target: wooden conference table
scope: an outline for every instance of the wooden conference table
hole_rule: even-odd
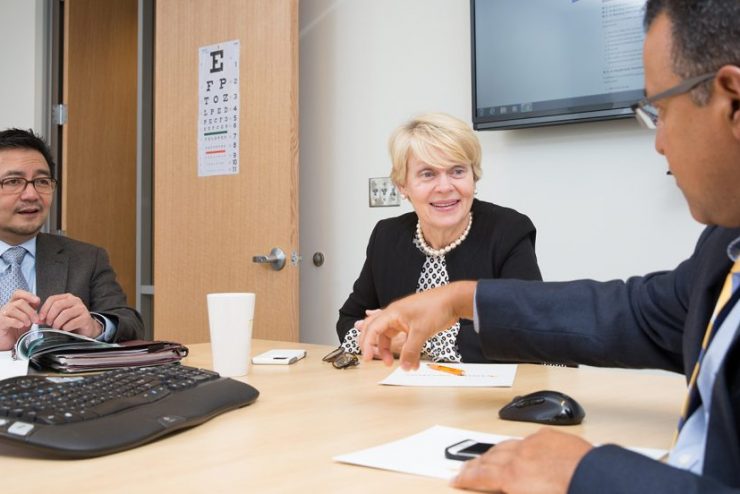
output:
[[[377,385],[391,370],[378,361],[347,370],[338,370],[320,360],[332,347],[255,339],[252,355],[273,348],[306,348],[308,357],[290,366],[252,366],[244,379],[262,393],[253,405],[221,415],[201,425],[125,452],[86,460],[52,460],[0,443],[0,467],[4,492],[57,494],[61,493],[160,492],[359,493],[459,492],[448,487],[446,481],[332,462],[334,456],[400,439],[437,424],[518,437],[540,429],[538,424],[501,421],[496,412],[514,396],[541,389],[555,389],[571,395],[581,403],[588,414],[581,425],[562,428],[597,443],[612,442],[627,445],[668,449],[685,388],[681,375],[586,368],[562,368],[520,364],[513,388],[414,388]],[[196,343],[184,364],[210,368],[210,345]]]

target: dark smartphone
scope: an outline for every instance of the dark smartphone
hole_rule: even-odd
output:
[[[445,457],[452,460],[465,461],[475,458],[488,451],[495,444],[478,442],[477,441],[468,439],[452,445],[445,448]]]

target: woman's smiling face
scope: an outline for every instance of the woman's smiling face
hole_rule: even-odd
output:
[[[406,182],[403,186],[399,187],[401,192],[406,195],[416,212],[425,235],[431,237],[448,232],[452,233],[465,228],[468,223],[468,214],[472,206],[475,189],[474,175],[470,164],[452,164],[444,167],[440,166],[434,166],[422,161],[412,154],[408,159],[407,168]]]

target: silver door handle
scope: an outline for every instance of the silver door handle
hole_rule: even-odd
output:
[[[277,248],[273,248],[268,256],[261,255],[252,257],[252,262],[257,263],[264,263],[271,264],[272,270],[281,270],[285,266],[286,258],[285,253],[281,249]]]

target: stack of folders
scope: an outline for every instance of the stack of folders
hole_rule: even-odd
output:
[[[77,334],[49,328],[41,328],[29,331],[19,338],[13,350],[13,358],[29,360],[32,365],[39,369],[67,373],[100,371],[122,367],[133,367],[157,365],[178,362],[188,354],[188,348],[176,342],[135,340],[118,343],[106,343]]]

